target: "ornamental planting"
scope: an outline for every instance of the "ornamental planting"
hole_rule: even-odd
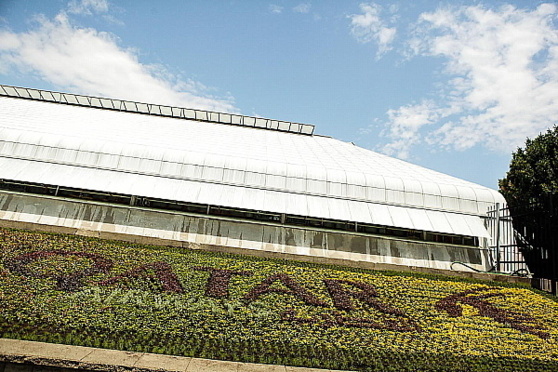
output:
[[[92,346],[251,362],[297,365],[336,369],[413,371],[417,370],[458,371],[547,371],[558,370],[558,303],[527,288],[507,286],[486,282],[466,282],[454,278],[386,273],[162,247],[150,247],[71,236],[35,233],[0,229],[0,330],[2,336]]]

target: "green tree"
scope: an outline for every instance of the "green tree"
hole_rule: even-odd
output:
[[[535,202],[540,201],[547,195],[556,193],[558,190],[558,126],[555,125],[552,129],[548,129],[546,133],[542,133],[535,138],[526,140],[525,148],[519,148],[512,156],[509,170],[504,178],[499,181],[499,187],[501,192],[511,207],[522,206]]]

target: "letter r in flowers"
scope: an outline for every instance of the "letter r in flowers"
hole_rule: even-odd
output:
[[[374,286],[363,282],[345,280],[329,279],[325,279],[324,282],[336,308],[340,310],[354,310],[355,308],[351,298],[360,300],[361,301],[384,313],[394,315],[403,315],[403,312],[396,308],[390,306],[381,302],[377,299],[378,295]],[[350,286],[359,289],[358,291],[348,289],[344,286]]]

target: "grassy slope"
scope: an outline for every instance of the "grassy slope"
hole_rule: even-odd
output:
[[[558,371],[558,303],[530,289],[480,281],[467,281],[453,278],[371,271],[162,247],[139,246],[125,243],[70,236],[0,229],[0,332],[1,336],[81,345],[241,361],[347,369],[413,371]]]

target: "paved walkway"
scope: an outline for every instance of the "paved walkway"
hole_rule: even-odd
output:
[[[119,372],[131,371],[138,372],[158,371],[163,372],[278,372],[335,372],[330,370],[234,362],[146,353],[131,352],[39,342],[8,339],[0,338],[0,372],[29,372],[44,371],[46,368],[38,368],[34,366],[78,369],[92,371]]]

